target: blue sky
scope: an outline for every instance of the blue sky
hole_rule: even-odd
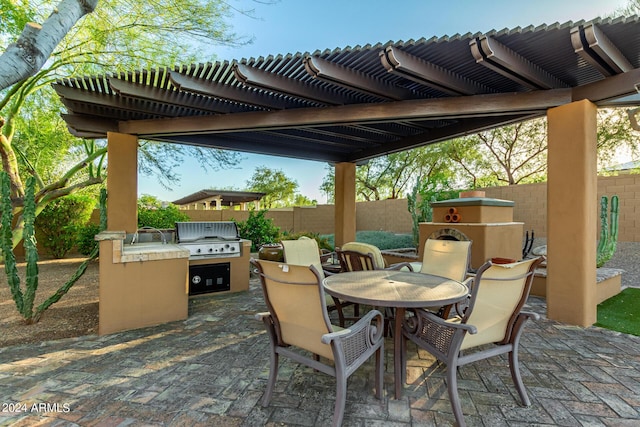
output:
[[[254,39],[251,44],[238,48],[219,47],[210,49],[220,60],[226,60],[320,50],[404,40],[447,36],[469,33],[484,32],[494,29],[513,28],[591,19],[607,15],[628,4],[628,0],[492,0],[488,1],[454,0],[283,0],[265,4],[271,0],[227,0],[231,5],[240,10],[253,9],[253,19],[238,13],[230,21],[237,35]],[[321,203],[326,203],[326,197],[318,190],[326,171],[326,163],[244,154],[245,159],[237,169],[204,172],[195,160],[189,159],[177,171],[182,179],[169,191],[160,186],[155,178],[139,177],[139,194],[150,194],[166,201],[172,201],[203,189],[232,187],[241,191],[257,166],[264,166],[280,170],[298,183],[300,193]],[[214,56],[202,60],[215,60]]]

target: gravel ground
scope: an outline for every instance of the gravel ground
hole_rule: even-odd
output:
[[[640,288],[640,242],[618,242],[616,251],[612,259],[607,262],[604,267],[624,270],[621,281],[622,281],[622,287],[635,287]],[[533,247],[541,246],[546,244],[546,239],[536,238]]]

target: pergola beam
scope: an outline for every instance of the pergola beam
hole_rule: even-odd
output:
[[[378,146],[361,152],[349,159],[351,162],[359,162],[385,155],[403,151],[438,142],[452,139],[464,136],[470,133],[474,133],[506,125],[520,121],[544,116],[544,112],[535,114],[520,114],[512,116],[483,117],[471,118],[459,121],[458,123],[441,128],[437,128],[419,135],[415,135],[403,138],[397,141]]]
[[[633,66],[618,49],[600,29],[597,25],[592,23],[584,26],[580,25],[571,29],[571,41],[575,52],[600,72],[603,76],[610,76],[632,70]]]
[[[531,89],[535,90],[568,87],[565,83],[537,65],[497,41],[491,37],[484,35],[470,41],[471,52],[477,63],[481,64],[494,71]]]
[[[414,94],[409,90],[396,86],[385,84],[377,80],[366,75],[317,57],[307,56],[303,61],[306,71],[311,77],[352,90],[375,96],[385,100],[398,100],[414,98]]]
[[[236,79],[247,86],[275,92],[317,103],[323,106],[330,105],[339,105],[347,102],[347,99],[334,93],[330,93],[316,86],[313,86],[295,79],[284,77],[277,74],[267,72],[257,68],[242,64],[235,64],[234,71]]]
[[[187,117],[151,120],[120,121],[120,132],[139,135],[157,135],[212,133],[282,129],[301,127],[345,125],[388,122],[403,120],[449,119],[491,115],[491,116],[521,114],[541,112],[552,107],[571,102],[571,89],[554,89],[550,90],[522,93],[493,94],[464,97],[412,100],[370,104],[355,104],[323,108],[306,108],[268,112],[255,112],[239,113],[223,116]]]
[[[388,72],[398,75],[422,85],[427,86],[449,95],[470,95],[478,93],[487,93],[491,91],[481,86],[450,71],[436,65],[425,61],[399,49],[393,46],[389,46],[379,53],[382,64]]]

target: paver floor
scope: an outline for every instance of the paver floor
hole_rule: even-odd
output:
[[[260,289],[254,279],[249,292],[230,295],[214,295],[192,299],[189,319],[184,321],[104,336],[92,336],[0,349],[0,426],[330,426],[335,394],[333,378],[283,359],[274,397],[269,407],[262,407],[261,401],[268,374],[268,340],[261,323],[254,320],[254,313],[265,310]],[[545,301],[531,296],[527,309],[540,313],[544,318],[527,326],[521,345],[522,374],[533,404],[527,408],[519,406],[505,357],[463,366],[459,371],[459,389],[466,420],[470,426],[635,426],[640,425],[640,338],[594,327],[584,328],[569,326],[545,319]],[[426,353],[409,345],[408,380],[401,400],[393,399],[393,342],[387,338],[386,355],[385,396],[379,401],[373,395],[373,359],[349,379],[344,426],[445,426],[454,423],[444,382],[444,368]]]

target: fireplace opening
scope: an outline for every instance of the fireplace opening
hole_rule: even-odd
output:
[[[471,241],[465,234],[458,230],[453,228],[443,228],[435,231],[429,235],[428,239],[441,240],[464,241]]]

